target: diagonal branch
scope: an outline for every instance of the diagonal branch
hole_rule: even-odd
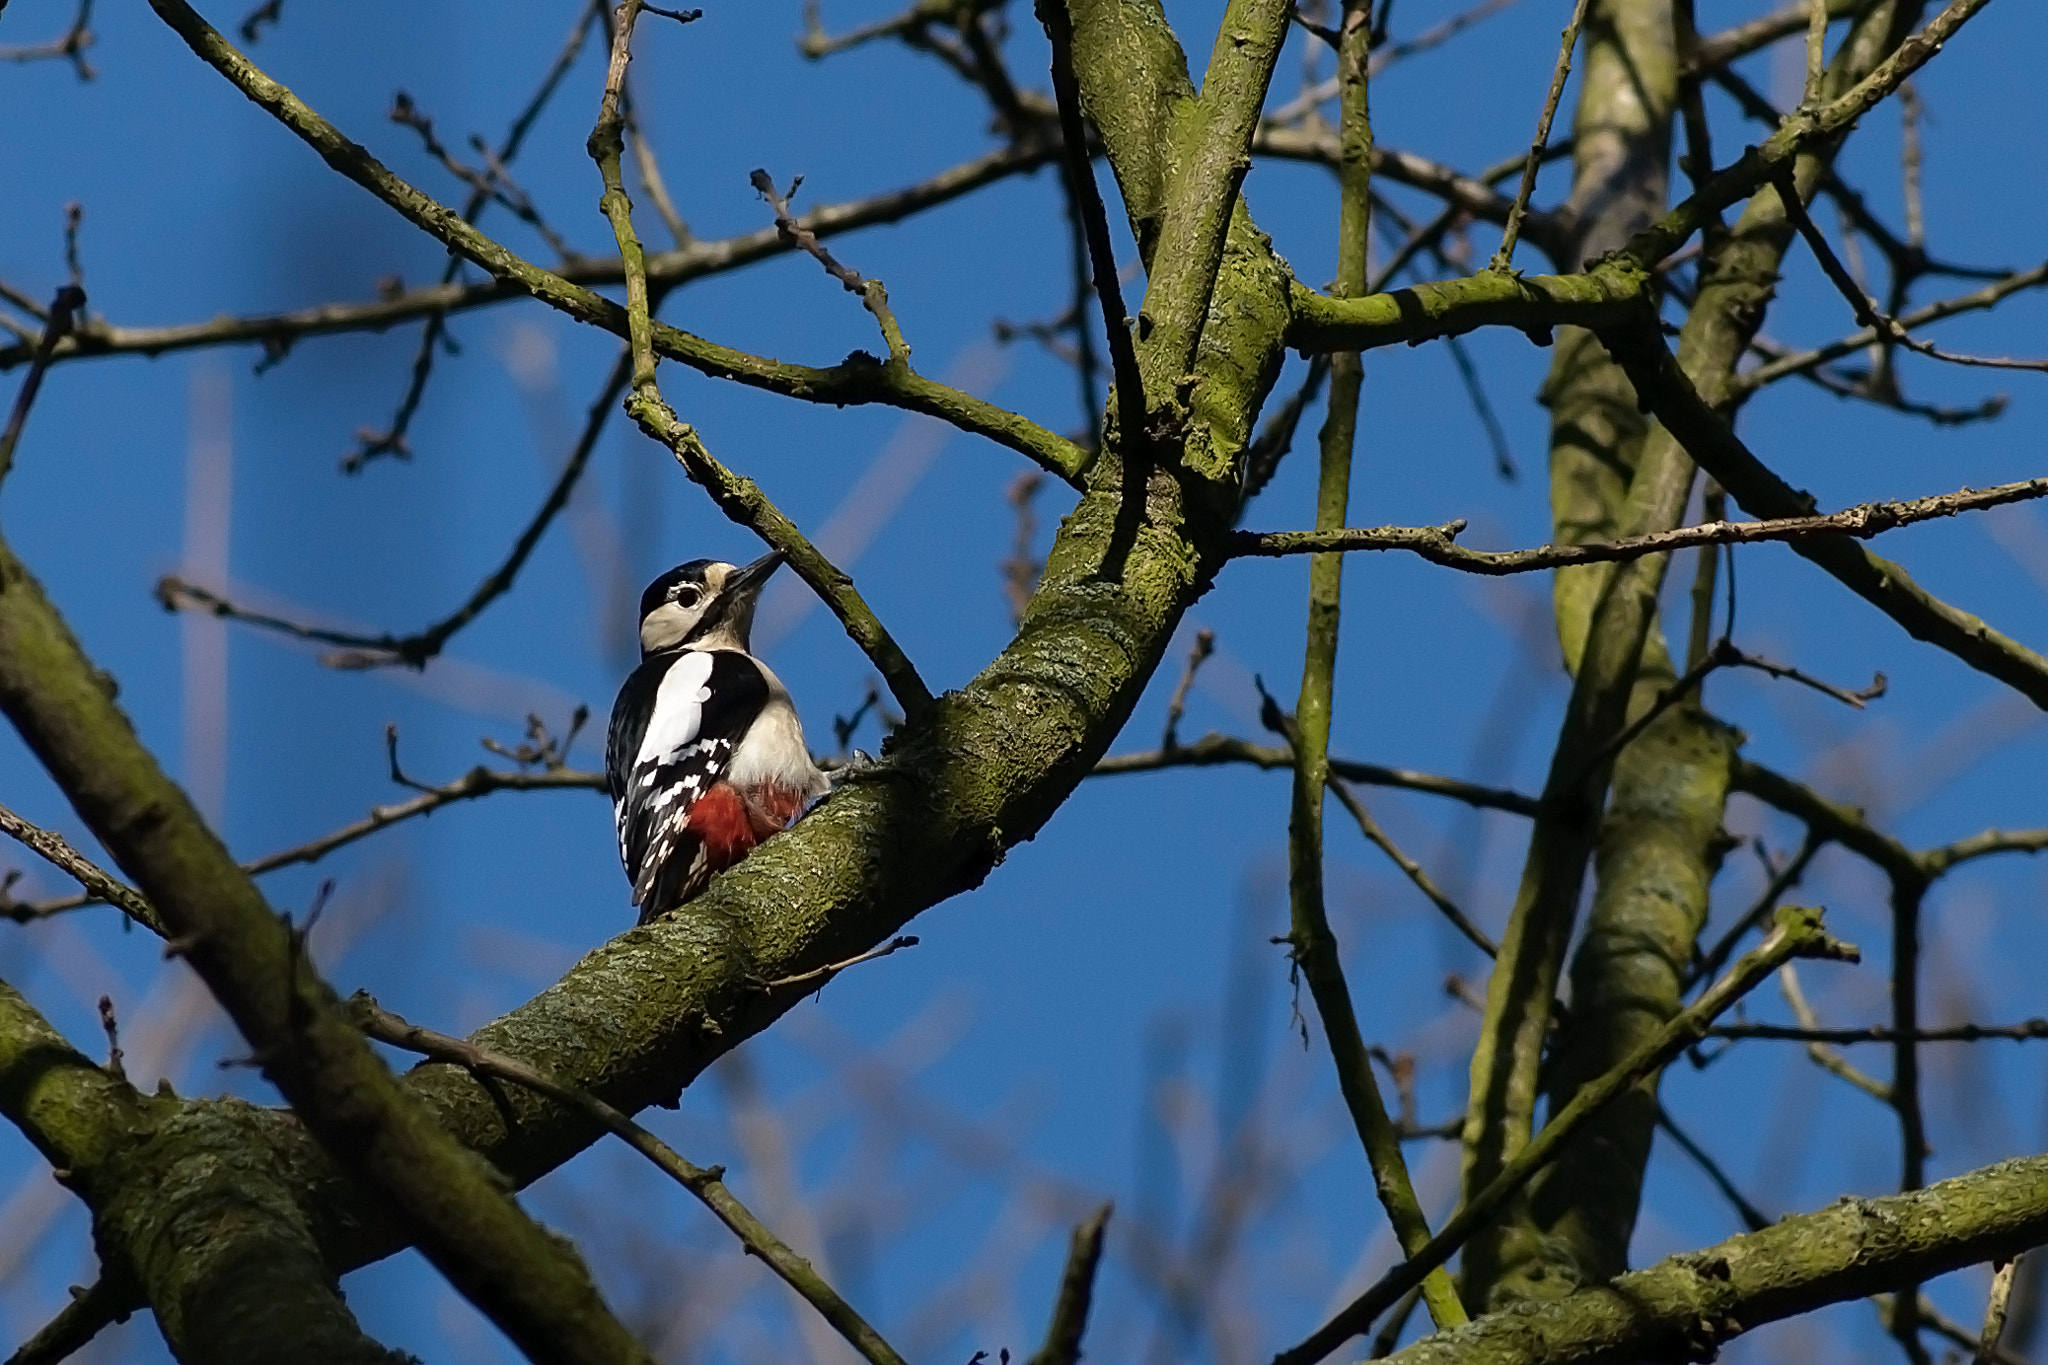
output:
[[[1974,367],[2048,372],[2048,360],[2027,360],[1977,356],[1950,352],[1911,335],[1899,320],[1880,311],[1850,275],[1796,195],[1780,191],[1789,218],[1812,249],[1826,277],[1850,304],[1857,322],[1879,340],[1903,346],[1919,354],[1949,363]]]
[[[1571,17],[1561,36],[1559,53],[1534,136],[1525,158],[1519,188],[1508,213],[1502,241],[1488,267],[1499,274],[1511,271],[1513,255],[1549,136],[1549,131],[1571,69],[1573,52],[1591,0],[1577,0]]]
[[[420,228],[487,271],[511,292],[528,294],[575,319],[625,337],[630,329],[628,310],[583,285],[526,261],[399,177],[248,60],[181,0],[150,0],[157,14],[205,61],[322,156],[333,169],[376,195]],[[649,327],[653,350],[707,374],[813,402],[849,405],[880,403],[930,415],[1019,451],[1070,482],[1086,462],[1085,453],[1073,443],[1015,413],[899,366],[888,366],[857,355],[829,369],[787,364],[726,347],[663,324]]]
[[[331,667],[356,670],[397,665],[420,669],[444,650],[449,640],[509,591],[547,529],[569,501],[628,380],[631,356],[623,352],[589,411],[582,434],[545,499],[502,562],[457,609],[425,629],[403,637],[386,633],[376,636],[314,627],[240,606],[213,591],[170,574],[159,580],[155,593],[166,609],[193,608],[304,640],[339,647],[321,660]]]
[[[871,1365],[906,1365],[901,1356],[805,1260],[765,1226],[725,1186],[722,1167],[705,1168],[694,1165],[637,1122],[589,1092],[563,1083],[530,1063],[409,1022],[381,1008],[374,999],[358,991],[348,1007],[367,1036],[392,1046],[466,1069],[470,1073],[515,1083],[576,1109],[617,1136],[685,1188],[735,1234],[750,1255],[757,1257],[809,1304]]]
[[[167,933],[162,921],[145,897],[104,871],[80,854],[61,836],[28,823],[10,809],[0,805],[0,830],[75,879],[91,897],[113,904],[132,920],[162,937]],[[30,918],[11,913],[12,906],[0,909],[0,917]]]
[[[1095,180],[1073,62],[1073,22],[1065,0],[1039,0],[1038,13],[1052,49],[1051,77],[1058,108],[1068,190],[1083,230],[1092,283],[1100,304],[1116,393],[1118,423],[1127,440],[1141,439],[1147,398],[1134,350],[1100,187]],[[1086,319],[1076,320],[1085,335]]]
[[[2048,262],[2029,270],[2011,273],[1989,286],[1965,295],[1939,301],[1893,320],[1898,327],[1909,331],[1959,314],[1991,308],[2013,294],[2048,285]],[[1803,375],[1825,364],[1867,349],[1882,339],[1876,326],[1867,326],[1859,332],[1811,350],[1774,358],[1741,376],[1742,388],[1750,393],[1788,375]]]
[[[1909,634],[1946,651],[1971,666],[2011,686],[2036,704],[2048,710],[2048,659],[1922,589],[1903,568],[1844,538],[1793,540],[1793,548],[1898,622]],[[1707,405],[1658,335],[1645,329],[1623,338],[1601,337],[1628,373],[1642,403],[1701,466],[1751,513],[1767,517],[1813,516],[1815,500],[1785,483],[1747,448],[1722,416]]]
[[[78,316],[85,307],[85,293],[74,284],[58,288],[49,309],[43,314],[44,328],[4,428],[0,430],[0,480],[10,472],[23,429],[59,343],[74,330]]]
[[[659,393],[644,253],[631,220],[632,206],[623,186],[623,88],[638,0],[627,0],[617,18],[608,77],[598,120],[587,146],[606,186],[600,206],[612,225],[625,269],[631,388],[626,409],[647,435],[669,447],[692,481],[704,487],[727,517],[750,528],[787,557],[792,568],[814,589],[877,668],[907,717],[914,719],[929,709],[933,698],[912,664],[856,590],[850,578],[829,562],[751,480],[733,473],[712,456],[692,426],[682,422]],[[878,313],[893,350],[902,344],[882,295]],[[908,373],[907,359],[893,354],[887,370]],[[786,206],[777,204],[778,222],[787,221]],[[877,307],[873,293],[868,294],[870,309]]]
[[[774,213],[776,230],[785,243],[810,255],[849,292],[859,296],[880,327],[891,364],[908,367],[910,351],[889,302],[882,280],[862,277],[859,272],[840,263],[812,232],[790,213],[788,200],[802,180],[800,176],[787,195],[779,191],[773,178],[765,169],[755,169],[750,176],[750,184],[769,204]]]
[[[1610,1102],[1704,1037],[1715,1019],[1792,957],[1815,957],[1855,961],[1857,950],[1826,935],[1816,910],[1786,908],[1769,938],[1616,1068],[1586,1086],[1502,1169],[1501,1173],[1459,1209],[1422,1251],[1394,1268],[1299,1345],[1277,1355],[1274,1365],[1313,1365],[1366,1329],[1430,1270],[1445,1263],[1528,1179],[1553,1159],[1572,1136]]]

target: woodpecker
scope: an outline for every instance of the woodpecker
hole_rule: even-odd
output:
[[[758,594],[784,558],[775,551],[743,567],[699,559],[668,570],[645,588],[640,605],[641,662],[624,683],[613,708],[607,741],[607,772],[621,854],[642,925],[701,893],[711,876],[744,858],[759,842],[788,827],[809,802],[827,793],[829,781],[812,761],[790,695],[771,669],[749,653],[749,636]]]

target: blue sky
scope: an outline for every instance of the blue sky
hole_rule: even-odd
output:
[[[916,1359],[1036,1345],[1069,1219],[1084,1200],[1115,1197],[1120,1211],[1093,1355],[1254,1359],[1291,1340],[1391,1248],[1320,1050],[1293,1034],[1284,959],[1285,777],[1214,769],[1092,782],[981,888],[925,915],[918,948],[849,974],[651,1122],[763,1207],[812,1223],[847,1292]],[[159,755],[219,800],[226,837],[247,857],[304,841],[393,798],[381,736],[396,723],[408,772],[445,781],[538,711],[558,730],[576,704],[609,710],[639,584],[677,560],[758,552],[653,446],[615,420],[573,505],[506,596],[422,674],[335,672],[297,644],[166,615],[149,591],[222,525],[229,587],[249,600],[321,622],[406,632],[445,614],[493,567],[543,496],[611,362],[613,344],[524,303],[459,316],[411,437],[414,459],[339,473],[357,428],[383,426],[403,389],[418,330],[308,340],[260,376],[253,348],[69,364],[52,373],[0,505],[10,542],[46,583]],[[41,297],[63,280],[63,205],[82,203],[81,255],[94,312],[130,326],[372,298],[379,278],[434,279],[444,254],[236,95],[138,4],[100,7],[89,84],[60,61],[0,68],[0,278]],[[422,1022],[463,1031],[517,1004],[632,919],[601,799],[578,792],[508,796],[449,810],[265,883],[278,907],[305,907],[324,876],[338,884],[318,956],[331,978]],[[2048,736],[2027,703],[1905,635],[1786,550],[1741,551],[1739,644],[1852,687],[1883,670],[1891,692],[1863,713],[1749,674],[1717,676],[1708,695],[1757,758],[1859,802],[1912,845],[2048,822],[2038,783]],[[747,172],[805,176],[799,208],[906,185],[994,146],[979,94],[888,42],[811,64],[797,54],[798,5],[712,5],[696,25],[651,24],[637,52],[641,109],[684,217],[706,239],[769,223]],[[663,387],[682,415],[806,529],[837,525],[860,587],[935,688],[965,683],[1009,637],[999,569],[1016,526],[1003,492],[1027,465],[1012,453],[889,410],[812,408],[667,367]],[[1349,564],[1334,748],[1346,756],[1534,788],[1563,697],[1541,579],[1478,580],[1389,556]],[[251,54],[409,179],[448,200],[461,191],[385,113],[403,88],[459,151],[471,131],[498,138],[569,31],[566,4],[341,7],[293,1]],[[1048,319],[1064,307],[1068,265],[1057,183],[1045,172],[833,245],[857,269],[885,280],[919,366],[1065,430],[1081,422],[1069,371],[1030,344],[997,345],[992,321]],[[1470,339],[1522,475],[1505,483],[1443,347],[1371,357],[1352,522],[1472,521],[1467,543],[1498,548],[1547,540],[1539,350],[1514,333]],[[678,1332],[673,1359],[821,1348],[704,1214],[616,1151],[597,1149],[534,1189],[533,1207],[583,1241],[615,1301]],[[2041,253],[2048,96],[2014,54],[2048,40],[2048,10],[2015,3],[1987,9],[1924,75],[1928,238],[1949,259],[2018,266]],[[2000,422],[1939,430],[1787,383],[1743,414],[1752,448],[1829,507],[2038,475],[2047,378],[1906,363],[1911,393],[1951,404],[2011,393]],[[1667,1079],[1666,1101],[1772,1215],[1889,1187],[1897,1159],[1890,1116],[1786,1047],[1754,1042]],[[1442,984],[1485,965],[1333,812],[1332,905],[1368,1038],[1415,1053],[1425,1120],[1456,1112],[1473,1025]],[[269,1093],[215,1063],[238,1049],[179,966],[98,911],[0,934],[0,972],[88,1047],[97,996],[112,994],[139,1052],[187,1093]],[[1524,0],[1452,45],[1395,67],[1373,91],[1379,140],[1473,170],[1525,147],[1568,5]],[[1956,874],[1929,901],[1927,1014],[1936,1021],[2040,1015],[2041,867],[2013,858]],[[1189,615],[1219,637],[1181,729],[1257,735],[1255,674],[1287,697],[1298,675],[1305,564],[1240,562]],[[719,341],[816,364],[877,344],[871,318],[806,258],[779,258],[678,292],[664,316]],[[2037,647],[2048,638],[2048,514],[2024,507],[1899,532],[1882,545],[1931,587]],[[2037,1054],[2000,1043],[1934,1058],[1927,1100],[1938,1175],[2041,1146],[2048,1096]],[[0,1273],[15,1241],[33,1268],[0,1281],[0,1337],[25,1337],[90,1270],[85,1217],[11,1130],[0,1138]],[[1521,822],[1395,793],[1367,793],[1377,817],[1487,926],[1498,929],[1520,864]],[[593,47],[538,124],[514,171],[555,227],[591,254],[609,242],[584,144],[602,77]],[[435,1360],[511,1360],[511,1350],[413,1256],[350,1277],[351,1301],[379,1336]],[[1830,1023],[1875,1021],[1883,1007],[1885,902],[1869,870],[1831,851],[1808,883],[1866,963],[1807,968],[1805,985]],[[822,748],[869,678],[860,653],[786,582],[761,641]],[[1248,1205],[1207,1330],[1190,1340],[1165,1327],[1146,1245],[1190,1245],[1219,1172],[1248,1171]],[[1324,172],[1262,162],[1246,182],[1251,208],[1305,281],[1334,268],[1334,197]],[[1636,1245],[1638,1263],[1738,1230],[1684,1160],[1659,1152]],[[1800,255],[1766,331],[1805,345],[1851,330],[1845,307]],[[1842,164],[1889,222],[1899,223],[1898,116],[1889,104],[1869,119]],[[1873,1315],[1854,1304],[1735,1348],[1845,1359],[1872,1346]],[[2028,297],[1939,334],[1956,348],[2038,355],[2044,305]],[[87,835],[13,740],[0,743],[0,800],[84,841]],[[1313,471],[1298,453],[1246,521],[1264,529],[1308,523]],[[212,431],[232,445],[232,508],[187,508],[194,458]],[[68,4],[13,0],[0,44],[61,33]],[[1410,1157],[1439,1218],[1455,1183],[1450,1149],[1421,1143]],[[1723,923],[1756,894],[1757,860],[1734,853],[1716,890]],[[1115,747],[1154,746],[1175,668],[1166,670]],[[1042,86],[1044,50],[1026,9],[1013,6],[1012,69]],[[1786,852],[1797,831],[1738,800],[1729,827]],[[108,1335],[105,1358],[153,1359],[163,1348],[144,1320]],[[1169,5],[1187,47],[1205,55],[1219,5]],[[1416,33],[1457,7],[1402,0],[1396,34]],[[483,225],[541,261],[546,245],[496,209]],[[1797,53],[1751,59],[1752,79],[1782,93]],[[1713,104],[1722,158],[1761,133]],[[823,18],[837,32],[890,11],[833,0]],[[14,857],[23,896],[63,889],[42,866]],[[1959,1275],[1941,1301],[1970,1319],[1981,1286]],[[1711,3],[1699,22],[1716,29],[1763,6]],[[1064,506],[1051,488],[1039,497],[1041,549]],[[1291,96],[1302,62],[1297,33],[1274,88]],[[224,695],[202,665],[225,649]],[[1751,1013],[1786,1017],[1768,987]],[[594,767],[596,725],[573,755]]]

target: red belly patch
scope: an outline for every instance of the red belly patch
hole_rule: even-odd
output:
[[[718,782],[691,806],[685,826],[702,841],[706,862],[712,871],[722,871],[745,857],[759,841],[754,818],[737,789],[727,783]]]
[[[764,839],[787,828],[804,805],[804,794],[797,789],[773,784],[762,786],[744,794],[728,782],[718,782],[691,806],[685,827],[702,841],[706,864],[712,872],[722,871],[741,860]]]

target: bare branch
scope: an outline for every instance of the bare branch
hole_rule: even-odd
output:
[[[1187,767],[1202,767],[1241,763],[1269,770],[1290,768],[1294,759],[1288,749],[1254,744],[1246,740],[1211,734],[1195,742],[1172,749],[1107,756],[1098,761],[1091,774],[1096,777]],[[1517,792],[1404,769],[1395,769],[1332,757],[1330,772],[1346,780],[1443,796],[1481,809],[1497,809],[1532,817],[1540,807],[1537,799]]]
[[[1073,62],[1073,26],[1066,0],[1039,0],[1038,14],[1052,48],[1051,77],[1058,106],[1067,185],[1080,221],[1095,290],[1101,309],[1116,395],[1116,411],[1123,440],[1135,447],[1145,439],[1146,393],[1139,369],[1118,275],[1102,196],[1094,177]]]
[[[1847,272],[1796,194],[1781,190],[1781,198],[1788,216],[1814,252],[1826,277],[1851,305],[1857,321],[1877,339],[1890,342],[1937,360],[1967,366],[2048,373],[2048,359],[2028,360],[1975,356],[1949,352],[1910,335],[1899,320],[1878,311],[1873,302]]]
[[[509,590],[554,519],[567,505],[628,382],[631,365],[630,355],[623,350],[602,390],[589,409],[583,431],[548,494],[505,558],[452,613],[419,632],[401,637],[387,633],[373,636],[312,626],[243,607],[210,590],[169,574],[157,584],[156,595],[167,610],[196,609],[310,642],[339,647],[321,658],[326,666],[351,670],[398,666],[420,669],[444,651],[449,641]]]
[[[1832,1028],[1762,1024],[1718,1025],[1709,1036],[1733,1040],[1756,1039],[1840,1045],[1897,1043],[1901,1037],[1896,1029],[1880,1025]],[[1920,1043],[1972,1043],[1988,1040],[2026,1041],[2048,1039],[2048,1019],[2034,1018],[2015,1025],[1989,1025],[1969,1024],[1919,1029],[1910,1035],[1912,1041]]]
[[[505,296],[529,294],[577,320],[622,335],[629,329],[628,310],[579,283],[522,259],[395,174],[255,66],[181,0],[151,0],[154,9],[199,56],[324,157],[335,170],[375,194],[417,226],[491,273],[505,289]],[[856,355],[829,370],[782,363],[710,342],[662,323],[651,328],[654,350],[708,374],[818,403],[849,404],[882,403],[928,414],[1017,450],[1071,481],[1086,462],[1085,454],[1072,443],[1025,418],[898,365],[882,365]]]
[[[1342,779],[1333,777],[1331,787],[1360,828],[1362,834],[1392,860],[1427,899],[1438,909],[1457,931],[1489,958],[1498,957],[1498,946],[1469,916],[1448,897],[1422,867],[1397,846]]]
[[[359,1027],[372,1039],[483,1075],[523,1086],[578,1111],[621,1139],[695,1196],[736,1235],[744,1246],[817,1310],[872,1365],[906,1365],[901,1356],[801,1257],[766,1228],[723,1184],[723,1167],[697,1168],[633,1119],[587,1091],[562,1083],[528,1062],[413,1024],[385,1010],[366,994],[359,991],[347,1004]]]
[[[163,938],[168,934],[161,919],[145,897],[84,858],[61,836],[32,825],[4,806],[0,806],[0,833],[7,834],[79,882],[93,896],[115,905],[136,923]],[[17,905],[9,896],[0,905],[0,916],[21,922],[40,917],[31,910]]]
[[[73,331],[74,325],[86,302],[84,291],[75,284],[60,287],[43,316],[44,328],[4,429],[0,429],[0,479],[4,479],[11,470],[21,434],[56,349],[63,339]]]
[[[1549,130],[1571,68],[1573,52],[1589,6],[1589,0],[1577,0],[1570,20],[1562,34],[1559,54],[1535,133],[1525,160],[1520,185],[1508,215],[1502,241],[1490,264],[1490,269],[1502,273],[1511,271],[1513,254],[1549,136]]]
[[[21,46],[0,46],[0,61],[24,63],[61,57],[70,61],[79,80],[87,83],[95,79],[97,73],[85,56],[85,50],[95,42],[95,36],[89,27],[94,0],[80,0],[71,25],[56,39],[44,43]]]
[[[801,177],[793,182],[788,195],[779,192],[772,177],[764,169],[755,169],[749,181],[774,210],[776,230],[789,245],[810,255],[849,292],[859,296],[870,313],[875,317],[883,335],[891,364],[908,367],[910,351],[888,301],[885,287],[879,279],[868,279],[837,261],[814,234],[805,228],[789,211],[788,198],[801,183]]]
[[[1454,542],[1466,524],[1461,520],[1434,527],[1388,527],[1291,532],[1238,532],[1232,543],[1233,555],[1266,557],[1330,551],[1407,551],[1444,566],[1495,577],[1592,563],[1623,562],[1648,555],[1701,546],[1775,541],[1794,542],[1845,537],[1865,539],[1914,523],[2048,496],[2048,477],[1981,489],[1969,489],[1917,499],[1863,504],[1837,513],[1749,522],[1716,521],[1614,541],[1542,546],[1527,550],[1494,552],[1470,550]]]
[[[833,963],[798,974],[774,979],[763,983],[764,989],[778,989],[801,986],[809,993],[813,989],[821,989],[838,975],[853,967],[891,955],[900,950],[917,946],[920,940],[915,936],[904,935],[893,938],[885,944],[840,962]]]

